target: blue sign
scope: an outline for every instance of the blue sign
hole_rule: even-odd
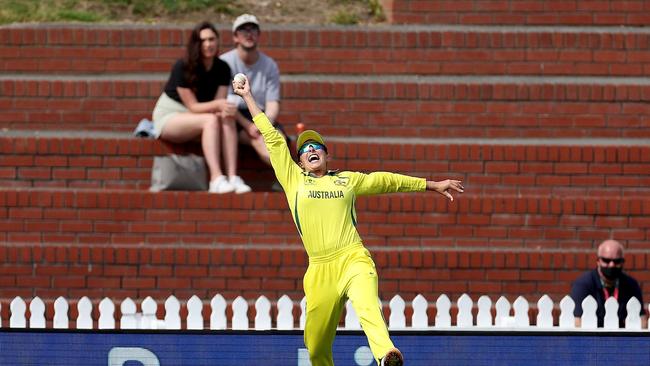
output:
[[[32,365],[67,366],[71,365],[104,366],[173,366],[230,365],[234,366],[283,365],[310,366],[307,352],[304,348],[302,332],[298,331],[97,331],[2,329],[0,333],[0,365]],[[402,350],[407,366],[470,365],[525,365],[529,366],[546,365],[650,365],[650,332],[575,332],[439,331],[391,331],[393,342]],[[336,366],[376,366],[364,335],[359,331],[340,331],[334,343],[333,351]]]

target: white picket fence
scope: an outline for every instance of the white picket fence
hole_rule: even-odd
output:
[[[442,329],[467,330],[475,329],[508,330],[567,330],[576,329],[573,313],[575,304],[568,295],[559,302],[559,324],[555,325],[553,319],[554,302],[546,294],[537,301],[538,314],[534,326],[529,318],[529,302],[521,295],[512,304],[503,296],[496,301],[494,319],[492,315],[492,300],[487,296],[481,296],[477,303],[478,312],[475,319],[472,313],[475,304],[468,294],[463,294],[456,303],[458,309],[456,321],[453,327],[451,314],[452,302],[444,293],[435,301],[436,315],[431,325],[427,313],[430,303],[421,295],[417,295],[410,303],[412,309],[411,326],[407,328],[405,312],[407,304],[398,294],[389,301],[390,315],[388,323],[390,329]],[[271,329],[288,330],[296,329],[293,313],[294,303],[286,294],[276,302],[276,327],[272,328],[271,308],[272,304],[265,296],[261,296],[254,302],[255,312],[254,327],[250,328],[248,315],[249,301],[239,296],[231,303],[232,315],[229,329],[226,314],[227,302],[219,293],[210,300],[211,313],[209,330],[233,329],[238,330],[267,330]],[[158,304],[150,297],[143,299],[140,313],[133,299],[127,298],[120,304],[121,317],[117,328],[115,318],[115,306],[112,300],[105,298],[99,303],[98,329],[181,329],[181,304],[176,297],[171,296],[164,302],[165,314],[164,319],[156,318]],[[22,298],[16,296],[10,304],[9,328],[46,328],[45,304],[38,296],[29,301],[29,320],[26,316],[27,304]],[[192,296],[186,303],[187,311],[186,330],[204,330],[204,321],[202,313],[204,305],[200,297]],[[92,316],[93,305],[89,298],[83,296],[77,303],[78,315],[75,329],[94,329],[94,323]],[[69,329],[69,303],[62,297],[58,297],[54,304],[53,329]],[[583,314],[581,321],[581,329],[597,330],[596,301],[590,296],[582,302]],[[641,304],[635,297],[627,303],[627,317],[625,321],[625,330],[641,330],[640,312]],[[606,312],[603,330],[619,329],[617,312],[619,303],[611,296],[605,303]],[[343,329],[357,330],[362,329],[353,308],[348,300]],[[300,330],[305,328],[305,298],[300,301],[301,314],[299,321]]]

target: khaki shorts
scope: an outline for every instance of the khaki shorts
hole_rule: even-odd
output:
[[[167,95],[163,92],[159,98],[154,108],[152,116],[154,127],[154,137],[159,138],[165,125],[170,118],[179,113],[186,113],[190,111],[182,104],[178,102]]]

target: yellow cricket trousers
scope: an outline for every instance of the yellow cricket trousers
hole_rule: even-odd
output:
[[[332,346],[342,311],[349,298],[366,336],[375,359],[379,361],[394,345],[390,339],[378,297],[378,276],[369,252],[362,244],[358,243],[341,249],[328,255],[310,258],[308,268],[303,280],[303,285],[306,297],[306,321],[304,335],[304,341],[309,353],[312,366],[333,366]]]

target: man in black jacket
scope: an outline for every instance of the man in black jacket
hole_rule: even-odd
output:
[[[576,319],[576,327],[581,327],[581,317],[583,313],[582,302],[589,294],[597,301],[597,313],[598,327],[603,327],[605,314],[605,301],[610,297],[614,297],[618,302],[619,327],[624,328],[627,314],[626,306],[631,297],[636,297],[641,304],[641,322],[643,330],[647,328],[647,315],[645,310],[640,287],[636,280],[622,271],[624,262],[623,247],[618,241],[609,239],[603,242],[598,246],[597,268],[582,275],[572,284],[571,297],[575,303],[574,315]]]

